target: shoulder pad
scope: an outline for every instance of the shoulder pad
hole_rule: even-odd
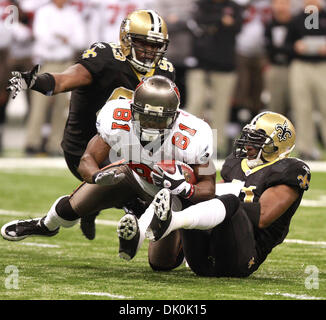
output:
[[[169,78],[173,81],[175,81],[175,69],[172,63],[173,62],[171,62],[165,58],[162,58],[155,70],[155,74],[161,75],[165,76]]]
[[[273,165],[273,172],[270,177],[271,179],[270,183],[274,185],[285,184],[290,186],[297,187],[303,191],[308,190],[311,177],[311,172],[309,166],[304,162],[298,159],[294,158],[286,158],[279,161]]]
[[[121,64],[118,62],[125,61],[125,57],[119,53],[119,46],[102,42],[98,42],[93,44],[90,48],[85,50],[77,61],[81,64],[92,74],[93,78],[102,78],[104,70],[111,69],[117,69],[121,68]]]

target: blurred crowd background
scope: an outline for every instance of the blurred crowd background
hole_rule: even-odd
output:
[[[0,0],[0,151],[2,156],[10,155],[10,147],[16,144],[24,156],[61,156],[60,144],[69,106],[69,93],[48,97],[32,91],[20,93],[13,101],[5,89],[12,70],[29,71],[37,62],[42,65],[42,72],[60,72],[73,63],[78,55],[94,42],[119,42],[120,22],[128,13],[137,9],[154,9],[167,21],[170,40],[167,57],[176,67],[176,82],[181,92],[182,108],[206,120],[217,132],[218,157],[223,158],[231,151],[232,141],[239,133],[243,125],[261,111],[268,110],[279,112],[290,118],[296,126],[297,134],[296,155],[304,160],[326,160],[326,14],[324,0],[118,0]],[[10,146],[3,139],[11,128]],[[11,17],[16,14],[15,9],[18,13],[18,21],[14,23]]]

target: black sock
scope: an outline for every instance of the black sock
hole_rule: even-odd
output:
[[[80,217],[73,209],[69,201],[69,196],[68,196],[61,199],[60,199],[55,208],[58,215],[60,217],[65,220],[69,221],[73,221],[79,219]]]

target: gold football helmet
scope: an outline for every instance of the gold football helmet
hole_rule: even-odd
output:
[[[128,15],[123,21],[120,28],[120,44],[122,52],[127,58],[130,63],[135,67],[137,71],[144,73],[149,71],[154,68],[156,64],[160,61],[166,52],[169,40],[168,39],[168,33],[167,26],[162,17],[152,10],[136,10]]]
[[[234,148],[236,157],[244,158],[247,157],[247,147],[250,146],[258,150],[257,158],[256,159],[258,164],[288,157],[295,146],[295,137],[296,139],[295,129],[291,121],[281,114],[272,112],[262,112],[253,118],[252,121],[243,128],[240,138],[235,141]]]

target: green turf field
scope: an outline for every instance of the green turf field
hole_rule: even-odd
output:
[[[305,195],[303,203],[294,217],[286,242],[276,248],[257,272],[245,279],[215,278],[205,278],[196,276],[184,265],[171,272],[153,272],[147,262],[147,241],[135,259],[129,262],[119,259],[115,222],[121,217],[122,212],[117,210],[106,210],[98,219],[96,240],[90,241],[84,238],[77,225],[71,229],[62,229],[58,235],[52,238],[28,238],[19,242],[11,242],[0,239],[0,300],[52,299],[59,300],[81,299],[160,300],[260,300],[283,299],[326,300],[326,173],[313,172],[310,190]],[[0,225],[12,220],[43,216],[55,200],[60,196],[71,192],[79,184],[67,169],[8,169],[4,170],[0,168]]]

